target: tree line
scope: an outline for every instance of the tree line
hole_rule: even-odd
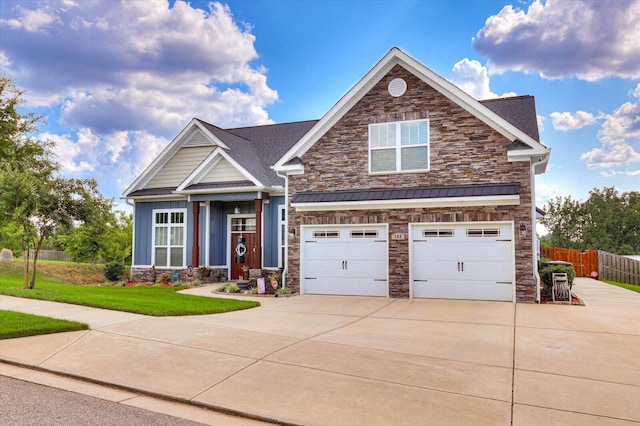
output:
[[[596,249],[624,255],[640,254],[640,192],[633,191],[621,193],[613,187],[606,187],[602,189],[595,188],[590,191],[588,199],[582,202],[574,199],[570,196],[562,197],[557,197],[548,201],[544,208],[546,213],[541,223],[547,227],[549,234],[542,238],[540,243],[544,246],[569,248],[582,250]]]
[[[37,139],[38,124],[44,121],[45,117],[31,112],[22,113],[19,106],[24,103],[24,91],[17,88],[12,78],[4,74],[0,76],[0,246],[22,254],[24,266],[24,286],[33,289],[36,279],[38,256],[43,248],[63,250],[78,262],[115,261],[125,262],[131,253],[132,215],[114,211],[114,200],[105,198],[99,191],[95,179],[75,179],[62,176],[60,164],[54,159],[54,142]],[[33,261],[29,258],[33,252]]]

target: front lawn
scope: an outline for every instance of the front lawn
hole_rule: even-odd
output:
[[[0,339],[6,339],[71,331],[86,330],[89,328],[87,324],[71,321],[39,316],[11,311],[0,310]]]
[[[632,291],[640,293],[640,286],[636,285],[629,284],[616,282],[614,281],[603,281],[609,284],[624,288]]]
[[[40,272],[34,290],[24,289],[21,268],[12,262],[0,262],[0,294],[26,298],[54,301],[155,316],[175,316],[209,314],[226,312],[257,307],[260,303],[252,301],[227,299],[178,294],[173,288],[147,287],[121,287],[90,285],[74,285],[61,283],[60,269],[54,277]],[[70,270],[67,275],[72,275],[74,271]]]

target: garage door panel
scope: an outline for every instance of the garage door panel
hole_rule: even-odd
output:
[[[499,223],[466,223],[458,224],[412,225],[410,234],[412,238],[411,254],[412,297],[494,300],[513,300],[513,276],[514,266],[513,243],[511,239],[511,224]]]
[[[464,299],[475,300],[485,300],[508,301],[512,299],[512,284],[489,284],[483,281],[448,281],[414,282],[414,297],[421,298],[432,298],[459,299],[461,294],[464,295]]]
[[[384,296],[388,296],[388,242],[386,236],[386,227],[380,226],[362,227],[354,226],[326,228],[313,226],[304,228],[303,235],[307,238],[303,241],[301,262],[303,275],[301,279],[304,293],[313,294],[326,294]]]
[[[305,293],[311,294],[342,295],[367,296],[387,296],[387,281],[377,281],[373,279],[356,279],[330,278],[323,278],[321,279],[307,279],[305,282]]]

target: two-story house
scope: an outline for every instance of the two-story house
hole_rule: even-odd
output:
[[[524,96],[478,101],[400,50],[394,47],[319,120],[230,129],[223,129],[194,118],[149,167],[125,190],[123,197],[134,201],[133,275],[146,275],[151,268],[187,270],[189,266],[205,265],[236,279],[244,269],[284,269],[284,284],[293,291],[309,294],[365,295],[386,297],[447,298],[534,302],[539,298],[536,244],[535,175],[545,171],[551,151],[539,142],[534,97]]]

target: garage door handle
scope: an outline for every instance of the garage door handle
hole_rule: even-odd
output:
[[[344,269],[348,269],[348,261],[344,261],[345,267]]]
[[[428,280],[424,279],[415,279],[412,281],[417,282],[428,282]]]
[[[374,281],[382,281],[386,282],[388,280],[386,279],[374,279]]]
[[[315,280],[318,278],[314,277],[305,277],[305,280]]]
[[[500,284],[507,284],[511,285],[513,283],[510,281],[498,281],[495,283]]]
[[[464,262],[461,262],[461,271],[464,271]]]

